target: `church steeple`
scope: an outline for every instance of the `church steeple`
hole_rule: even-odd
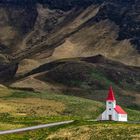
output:
[[[113,86],[110,86],[107,99],[106,100],[106,101],[110,100],[108,101],[112,101],[116,100],[114,94],[112,87]]]
[[[107,110],[113,110],[114,107],[115,109],[116,105],[116,101],[112,87],[111,85],[108,92],[108,95],[106,101],[106,106]]]

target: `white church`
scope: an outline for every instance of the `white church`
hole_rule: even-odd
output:
[[[108,96],[106,100],[106,110],[101,114],[97,120],[104,120],[115,121],[119,121],[126,122],[127,120],[127,113],[118,105],[116,105],[116,101],[112,87],[110,87],[108,94]]]

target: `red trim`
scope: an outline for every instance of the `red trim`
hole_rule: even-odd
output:
[[[114,101],[115,99],[114,93],[112,87],[110,86],[107,99],[105,100],[109,100]]]
[[[116,105],[116,108],[114,108],[117,113],[120,114],[128,114],[118,105]]]

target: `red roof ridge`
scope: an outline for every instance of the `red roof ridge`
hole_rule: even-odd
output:
[[[119,114],[128,114],[120,107],[122,106],[116,105],[117,106],[113,109]]]
[[[105,100],[109,100],[114,101],[115,99],[114,93],[112,87],[113,86],[110,86],[107,99]]]

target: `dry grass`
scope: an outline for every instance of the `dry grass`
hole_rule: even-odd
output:
[[[78,140],[76,139],[81,140],[89,140],[91,135],[91,129],[87,126],[83,126],[81,127],[77,127],[72,129],[72,128],[65,129],[61,129],[57,132],[49,136],[47,136],[49,137],[45,139],[47,140],[59,139],[66,140],[64,139],[71,140]]]
[[[40,80],[34,78],[34,74],[33,76],[28,77],[19,81],[15,81],[17,82],[11,84],[10,87],[15,88],[19,88],[24,89],[22,88],[28,89],[32,89],[36,91],[43,91],[50,88],[51,86],[51,85]]]
[[[23,91],[14,90],[10,90],[4,87],[0,89],[5,92],[2,92],[5,94],[1,94],[0,101],[0,123],[3,124],[3,123],[7,126],[1,125],[0,129],[2,130],[14,128],[19,128],[21,124],[21,126],[30,126],[47,123],[58,121],[71,120],[71,119],[96,118],[101,110],[102,112],[103,104],[101,103],[95,102],[93,101],[80,98],[72,97],[56,94],[44,92],[45,93],[38,93]]]
[[[3,123],[1,121],[0,126],[0,130],[7,130],[12,129],[21,128],[25,126],[21,124],[17,124]]]
[[[124,140],[139,140],[140,138],[139,131],[140,133],[140,125],[136,124],[119,123],[103,122],[105,123],[89,122],[82,122],[79,124],[75,123],[73,124],[62,126],[46,129],[32,131],[19,134],[7,135],[1,137],[2,139],[3,140],[7,140],[11,139],[12,140],[19,139],[23,140],[28,139],[34,140],[38,139],[43,140],[119,140],[117,139]]]
[[[64,111],[65,107],[65,105],[61,102],[57,102],[59,101],[51,100],[34,98],[30,98],[24,99],[25,98],[21,99],[13,99],[6,101],[8,100],[0,100],[0,113],[9,113],[14,116],[24,116],[33,115],[44,116],[57,115]]]
[[[136,140],[140,139],[140,135],[139,134],[140,130],[140,126],[139,125],[123,124],[111,124],[107,123],[109,124],[96,124],[92,125],[78,126],[73,127],[65,128],[59,130],[55,133],[53,133],[46,138],[46,140],[57,140],[55,139],[62,140],[100,140],[115,140],[119,139],[124,140],[129,139]]]
[[[32,59],[24,59],[24,60],[20,62],[18,72],[17,70],[17,74],[20,73],[25,73],[30,71],[35,68],[39,66],[41,64],[37,61]]]
[[[9,96],[12,94],[10,90],[6,87],[2,85],[0,85],[0,97],[4,97]]]

